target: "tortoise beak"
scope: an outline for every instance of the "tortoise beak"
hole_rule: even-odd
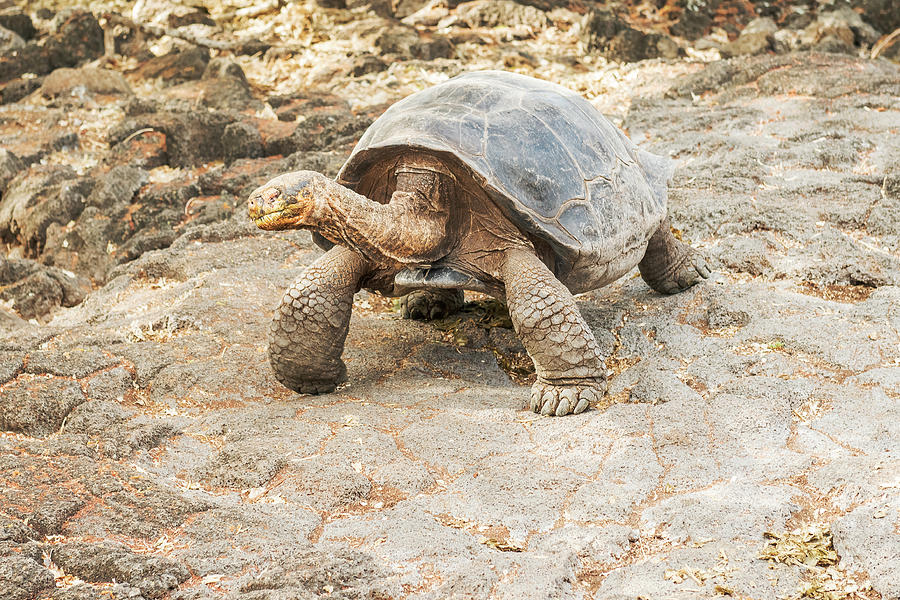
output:
[[[253,192],[248,199],[248,216],[259,227],[263,229],[271,229],[284,210],[288,203],[288,198],[278,186],[266,185]]]
[[[294,229],[308,226],[307,219],[314,204],[313,200],[315,173],[307,172],[295,172],[279,176],[254,191],[248,198],[248,215],[259,228],[270,230]]]

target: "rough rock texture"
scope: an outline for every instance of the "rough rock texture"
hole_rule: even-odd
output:
[[[315,60],[289,63],[279,55],[306,51],[277,45],[265,57],[193,51],[179,42],[152,46],[172,63],[150,72],[149,46],[127,28],[115,30],[115,46],[129,57],[85,66],[121,72],[133,94],[36,95],[47,78],[18,76],[2,89],[32,90],[0,107],[0,228],[7,251],[0,270],[0,597],[14,600],[356,598],[501,598],[568,599],[794,597],[817,576],[809,569],[759,560],[765,534],[811,524],[830,525],[841,573],[873,588],[868,597],[897,598],[900,515],[896,492],[900,469],[900,67],[843,53],[778,54],[781,31],[804,32],[821,14],[744,13],[750,3],[710,2],[696,50],[714,25],[737,37],[744,24],[765,16],[745,34],[772,34],[764,54],[710,62],[646,61],[619,67],[577,50],[581,15],[554,1],[520,3],[550,11],[533,31],[459,20],[456,3],[381,2],[375,10],[444,13],[430,26],[424,14],[405,27],[363,10],[315,9],[337,38],[309,44]],[[649,290],[636,274],[576,300],[607,361],[611,407],[564,418],[541,418],[527,409],[532,372],[502,308],[481,302],[437,324],[401,320],[388,300],[365,293],[356,295],[345,356],[349,383],[318,397],[295,395],[276,383],[266,357],[266,334],[279,298],[320,253],[304,232],[262,233],[247,222],[243,202],[250,190],[279,172],[310,168],[334,176],[366,124],[399,96],[465,68],[506,66],[559,81],[586,94],[639,144],[676,161],[669,202],[676,234],[702,249],[718,272],[708,284],[665,298]],[[46,49],[74,19],[96,57],[95,30],[83,12],[17,21],[29,69],[76,66],[50,62]],[[444,18],[452,50],[429,62],[402,52],[380,54],[375,42],[388,30],[404,43],[429,43]],[[159,0],[145,3],[148,21],[208,34],[221,13],[171,10]],[[382,62],[351,75],[351,61],[363,55]],[[283,3],[284,17],[306,10],[304,3]],[[618,16],[635,32],[653,28]],[[273,86],[264,78],[276,70],[286,77]],[[870,44],[854,32],[853,53]]]
[[[142,556],[122,548],[83,544],[68,544],[53,550],[51,554],[53,561],[65,571],[89,582],[101,582],[112,581],[123,582],[139,590],[141,594],[147,598],[158,598],[175,588],[189,576],[187,568],[178,562],[163,558]]]
[[[657,33],[646,33],[630,26],[609,9],[597,9],[586,14],[581,25],[583,43],[588,51],[596,51],[611,60],[625,62],[633,62],[656,57],[676,58],[680,51],[676,43],[667,36]]]
[[[24,318],[29,319],[46,315],[59,306],[74,306],[80,303],[91,290],[91,283],[85,277],[53,267],[46,267],[34,261],[26,259],[8,259],[0,256],[0,299],[12,303],[11,308]]]
[[[73,10],[59,15],[52,34],[40,43],[34,40],[27,42],[23,47],[0,53],[0,83],[26,73],[41,75],[48,73],[56,68],[76,66],[101,55],[103,51],[103,32],[97,20],[91,13],[81,10]]]
[[[125,78],[118,72],[109,70],[86,67],[80,69],[59,68],[55,70],[42,81],[41,92],[45,97],[52,98],[63,96],[78,96],[80,101],[85,94],[132,94],[131,90]]]

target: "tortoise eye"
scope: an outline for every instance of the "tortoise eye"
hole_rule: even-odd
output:
[[[281,193],[275,188],[269,188],[264,190],[261,195],[261,199],[265,202],[270,202],[276,199]]]

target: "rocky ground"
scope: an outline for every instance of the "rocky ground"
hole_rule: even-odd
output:
[[[900,14],[887,2],[828,3],[715,1],[632,4],[606,9],[585,1],[453,2],[322,0],[316,3],[230,2],[178,6],[159,2],[0,2],[0,234],[6,246],[0,277],[0,599],[391,598],[819,598],[900,599],[900,66],[895,62]],[[276,173],[304,168],[335,174],[362,131],[390,102],[461,71],[501,67],[557,81],[583,93],[642,146],[676,160],[670,194],[672,222],[684,239],[703,249],[717,272],[711,281],[669,298],[651,292],[635,274],[578,300],[607,354],[612,406],[564,418],[542,418],[527,411],[529,364],[501,306],[475,298],[460,315],[434,324],[401,320],[389,299],[358,294],[345,357],[351,380],[332,395],[298,397],[275,382],[266,360],[266,328],[282,292],[319,253],[306,233],[260,233],[245,218],[246,193]]]

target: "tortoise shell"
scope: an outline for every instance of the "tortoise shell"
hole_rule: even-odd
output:
[[[568,268],[567,278],[596,280],[597,269],[627,271],[639,261],[649,238],[667,215],[666,184],[669,174],[669,160],[637,149],[632,142],[583,97],[558,85],[522,75],[498,71],[483,71],[464,74],[409,96],[393,105],[367,129],[338,175],[338,182],[352,189],[368,170],[377,167],[400,149],[420,149],[449,160],[455,175],[472,177],[512,222],[525,232],[546,242]],[[569,286],[591,290],[594,285]],[[604,280],[622,275],[610,272]]]

